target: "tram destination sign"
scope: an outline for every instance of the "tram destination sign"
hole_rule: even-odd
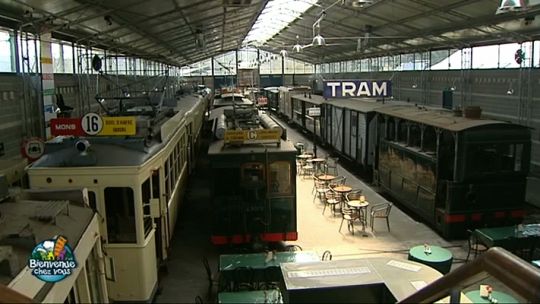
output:
[[[136,118],[132,116],[113,117],[101,116],[96,113],[89,113],[80,118],[59,118],[51,119],[51,135],[56,136],[128,136],[136,134]]]
[[[362,97],[390,97],[392,94],[391,87],[392,89],[391,80],[329,80],[323,82],[323,96],[326,98],[339,98]]]

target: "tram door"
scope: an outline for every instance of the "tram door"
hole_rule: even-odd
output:
[[[154,219],[155,226],[156,244],[156,255],[158,263],[163,260],[167,258],[167,248],[169,247],[168,226],[168,214],[164,214]],[[152,199],[159,199],[160,210],[167,210],[162,206],[167,202],[160,195],[160,190],[161,184],[160,182],[162,170],[161,169],[152,171]]]

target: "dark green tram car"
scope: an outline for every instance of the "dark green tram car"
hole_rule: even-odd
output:
[[[247,243],[257,241],[272,242],[297,240],[296,203],[296,150],[290,142],[277,138],[279,144],[259,144],[226,145],[223,140],[216,141],[209,147],[209,156],[213,179],[213,223],[211,240],[214,245]]]
[[[455,117],[451,111],[428,109],[424,107],[404,106],[387,106],[376,109],[378,126],[377,131],[378,145],[375,169],[375,180],[380,186],[437,229],[444,237],[453,238],[464,236],[467,228],[489,226],[508,225],[518,223],[524,215],[525,190],[530,158],[531,140],[530,130],[526,127],[501,121]]]

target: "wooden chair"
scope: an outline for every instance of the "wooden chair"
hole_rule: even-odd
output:
[[[390,230],[389,219],[389,215],[393,204],[388,202],[389,203],[382,203],[373,205],[370,210],[370,226],[373,232],[374,230],[374,219],[377,218],[382,218],[386,219],[388,230],[389,232]]]
[[[472,230],[468,229],[467,228],[468,235],[469,233],[468,240],[468,251],[466,259],[468,262],[471,252],[474,254],[474,258],[476,258],[478,254],[487,251],[488,247],[478,241],[478,239],[476,235]]]
[[[347,201],[356,200],[360,200],[361,195],[362,197],[362,192],[364,192],[360,189],[353,189],[352,191],[346,194]]]

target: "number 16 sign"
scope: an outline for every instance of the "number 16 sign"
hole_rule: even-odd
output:
[[[82,117],[81,122],[81,126],[84,132],[89,135],[96,135],[100,133],[103,127],[103,121],[100,115],[99,115],[95,113],[88,113]]]

